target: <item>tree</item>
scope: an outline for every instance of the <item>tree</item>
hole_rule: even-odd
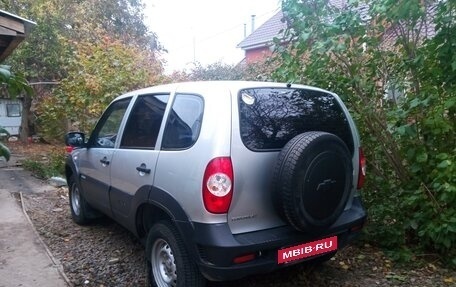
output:
[[[6,88],[6,90],[10,96],[15,98],[18,95],[23,93],[28,95],[32,93],[31,87],[30,87],[22,76],[13,74],[11,71],[10,66],[4,65],[0,65],[0,89]],[[0,142],[0,157],[4,157],[8,161],[10,157],[10,152],[8,148]],[[4,134],[9,135],[8,131],[0,126],[0,134]]]
[[[175,71],[170,75],[168,80],[173,82],[186,81],[197,81],[220,80],[235,80],[240,79],[241,75],[239,70],[235,66],[226,64],[219,62],[214,63],[204,66],[197,62],[188,72],[187,70],[181,71]]]
[[[456,244],[456,211],[452,206],[456,205],[455,160],[455,100],[456,42],[455,25],[456,4],[451,1],[419,1],[393,0],[365,1],[355,0],[349,1],[343,6],[332,5],[332,1],[316,0],[283,0],[282,5],[289,27],[285,34],[290,45],[278,47],[283,64],[274,74],[275,79],[312,84],[335,91],[343,98],[355,117],[361,133],[371,172],[365,191],[369,207],[371,224],[366,228],[372,239],[381,245],[400,246],[418,242],[420,247],[434,250],[446,255],[456,264],[456,252],[450,247]],[[429,37],[430,33],[435,27],[435,37]],[[393,90],[401,96],[392,96]]]
[[[6,87],[7,92],[13,97],[15,97],[23,92],[31,94],[32,90],[25,79],[22,75],[13,73],[10,66],[6,65],[0,65],[0,88]]]
[[[95,120],[99,117],[106,106],[117,96],[134,89],[146,87],[163,81],[162,75],[163,71],[161,62],[155,58],[154,53],[123,44],[120,40],[115,40],[106,35],[98,42],[80,42],[75,53],[75,57],[67,68],[68,76],[62,80],[60,85],[52,97],[46,98],[40,108],[41,124],[44,133],[49,138],[61,138],[68,128],[75,128],[89,132],[93,126]],[[62,119],[69,120],[70,127]]]
[[[136,45],[146,50],[154,51],[158,49],[158,43],[155,34],[149,31],[144,22],[144,17],[143,13],[144,5],[141,0],[83,0],[69,6],[66,10],[65,14],[71,16],[65,18],[65,23],[64,27],[70,38],[75,40],[96,41],[100,40],[100,34],[107,34],[127,45]],[[66,3],[69,1],[62,1]]]
[[[268,60],[259,61],[255,63],[248,64],[240,63],[236,65],[231,65],[218,62],[204,66],[197,62],[194,67],[188,71],[175,71],[168,77],[168,81],[178,82],[181,81],[197,81],[220,80],[246,80],[267,81],[272,79],[272,72],[278,65],[277,59],[266,59]]]
[[[76,76],[68,74],[75,65],[75,56],[80,54],[80,47],[92,43],[97,46],[106,35],[123,45],[127,49],[143,52],[152,53],[157,49],[157,43],[155,35],[149,31],[143,22],[144,18],[142,13],[143,5],[141,0],[88,0],[76,1],[54,0],[2,0],[3,3],[9,11],[37,22],[37,25],[29,36],[8,60],[8,63],[23,73],[29,82],[38,83],[49,82],[60,83],[66,78]],[[30,110],[32,106],[32,98],[26,94],[23,101],[23,120],[21,138],[25,141],[29,135],[28,131]],[[46,104],[50,96],[54,94],[55,85],[35,85],[37,93],[35,99],[38,104],[42,101]],[[106,78],[107,81],[114,81],[116,78]],[[38,107],[39,110],[47,110],[43,107]],[[155,72],[155,66],[151,69]],[[56,124],[48,122],[52,126]]]

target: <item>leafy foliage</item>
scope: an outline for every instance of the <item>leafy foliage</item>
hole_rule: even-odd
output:
[[[7,160],[5,161],[9,161],[11,153],[7,146],[0,142],[0,157],[3,157]],[[0,140],[4,139],[1,137],[4,135],[6,135],[7,138],[10,135],[8,131],[0,126]]]
[[[5,161],[9,161],[11,153],[7,146],[0,142],[0,157],[3,157],[7,160]]]
[[[69,1],[63,0],[23,0],[20,4],[14,0],[6,1],[6,9],[18,15],[38,22],[28,37],[7,61],[19,71],[21,71],[29,81],[59,81],[66,76],[66,68],[73,55],[73,52],[78,45],[80,41],[95,42],[107,34],[127,45],[137,45],[151,51],[155,48],[155,35],[148,32],[147,28],[143,22],[142,10],[143,6],[142,2],[138,0],[120,0],[116,1],[104,0]]]
[[[127,91],[152,85],[162,81],[162,66],[152,52],[145,51],[133,46],[127,46],[120,41],[105,36],[98,43],[86,42],[79,43],[74,58],[67,68],[68,76],[62,80],[60,85],[53,97],[49,97],[45,99],[40,109],[41,121],[45,134],[51,137],[61,137],[67,128],[60,120],[64,118],[70,121],[70,128],[76,128],[87,132],[91,130],[95,120],[100,116],[104,108],[117,96]]]
[[[31,95],[32,91],[32,90],[23,76],[19,74],[15,74],[11,72],[11,67],[7,65],[0,65],[0,87],[4,85],[6,86],[9,95],[13,97],[15,97],[21,93],[21,92],[25,92]]]
[[[21,44],[7,60],[8,63],[23,74],[30,81],[39,81],[44,80],[48,81],[57,80],[65,76],[65,72],[63,68],[71,52],[64,44],[64,30],[65,8],[69,5],[56,1],[31,1],[27,0],[20,3],[20,4],[15,1],[6,1],[6,9],[11,12],[33,20],[37,22],[25,41]]]
[[[144,6],[142,0],[91,0],[77,1],[55,0],[26,0],[20,1],[4,0],[5,9],[9,11],[37,22],[29,36],[8,60],[10,64],[23,73],[30,82],[34,82],[37,94],[34,98],[35,105],[28,105],[23,108],[31,107],[39,113],[38,122],[43,137],[48,140],[61,139],[66,130],[75,128],[74,123],[82,129],[87,130],[104,107],[117,95],[130,89],[140,87],[161,81],[159,76],[162,72],[161,62],[156,59],[154,54],[158,47],[156,36],[145,26],[143,11]],[[29,111],[24,111],[22,115],[30,115]]]
[[[29,97],[34,93],[31,87],[25,79],[21,74],[15,74],[11,72],[10,66],[6,65],[0,65],[0,91],[1,93],[4,87],[7,92],[6,94],[13,99],[17,97],[18,95],[23,94],[25,98]],[[7,147],[0,143],[0,156],[4,157],[9,161],[10,153]],[[0,133],[5,133],[9,136],[8,132],[0,127]]]
[[[236,68],[236,66],[226,64],[218,62],[204,66],[198,62],[189,70],[175,71],[168,77],[167,81],[171,82],[194,81],[220,80],[236,80],[240,79],[241,75],[239,69]]]
[[[241,76],[238,69],[234,66],[228,65],[220,62],[216,62],[218,63],[211,64],[204,67],[198,63],[192,69],[189,76],[190,80],[194,81],[215,80],[240,80]]]
[[[352,0],[342,7],[323,0],[284,0],[282,4],[289,27],[284,35],[289,45],[277,45],[283,65],[273,73],[275,79],[292,82],[302,82],[334,90],[344,99],[355,118],[361,133],[371,172],[365,190],[365,196],[369,206],[370,224],[367,229],[368,236],[379,244],[390,247],[413,246],[434,250],[456,264],[456,251],[451,247],[456,245],[456,185],[455,169],[456,151],[455,115],[456,89],[456,48],[456,4],[452,1],[422,1],[388,0],[370,1]]]
[[[77,38],[90,41],[99,39],[99,33],[105,33],[127,45],[133,44],[145,50],[153,51],[159,48],[155,34],[149,31],[144,22],[144,17],[143,13],[144,5],[141,0],[119,0],[115,1],[109,0],[85,0],[74,6],[73,11],[70,15],[77,15],[77,17],[72,17],[68,28],[72,33],[79,34]]]
[[[268,81],[272,80],[271,76],[273,71],[277,66],[277,61],[274,59],[268,59],[245,65],[241,63],[237,65],[230,65],[218,62],[204,66],[197,62],[194,67],[188,71],[176,71],[168,77],[167,81],[175,82],[186,81],[196,81],[219,80],[247,80]]]
[[[24,168],[32,172],[34,176],[43,179],[47,179],[53,176],[60,176],[64,175],[65,167],[65,159],[66,155],[63,148],[55,148],[51,150],[47,157],[43,158],[41,155],[33,156],[24,160],[23,164]]]

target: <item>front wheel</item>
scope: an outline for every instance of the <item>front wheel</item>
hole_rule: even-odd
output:
[[[91,209],[90,207],[81,193],[81,190],[73,175],[69,179],[68,185],[69,189],[69,202],[73,221],[80,225],[84,225],[90,222],[91,217],[90,216]]]
[[[191,259],[180,235],[175,227],[168,221],[161,221],[152,226],[147,237],[146,250],[147,274],[147,286],[162,287],[205,287],[206,281],[199,271],[195,263]]]

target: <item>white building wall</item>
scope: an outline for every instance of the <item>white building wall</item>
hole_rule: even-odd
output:
[[[4,99],[0,99],[0,126],[4,128],[12,135],[19,135],[20,128],[21,124],[22,104],[19,100]]]

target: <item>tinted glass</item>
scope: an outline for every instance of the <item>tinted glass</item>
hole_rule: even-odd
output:
[[[347,119],[341,107],[334,97],[329,94],[323,92],[301,89],[271,88],[257,88],[242,90],[239,95],[240,124],[241,139],[248,148],[253,150],[280,149],[292,138],[301,133],[309,131],[325,131],[339,136],[346,144],[349,149],[353,152],[353,142],[350,127]]]
[[[127,98],[118,101],[109,106],[105,113],[104,113],[96,127],[91,139],[91,147],[113,148],[117,139],[119,128],[125,113],[131,99]]]
[[[155,146],[169,96],[167,95],[146,95],[138,97],[130,113],[123,135],[120,148],[149,149],[155,148]]]
[[[196,141],[199,135],[204,106],[202,98],[196,95],[182,94],[177,94],[172,107],[165,129],[162,145],[162,149],[183,149],[191,147]]]

